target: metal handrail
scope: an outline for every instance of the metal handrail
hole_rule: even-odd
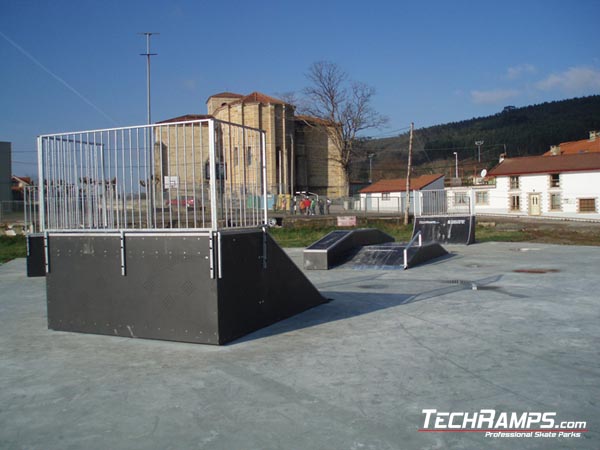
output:
[[[418,239],[418,246],[421,247],[422,245],[422,240],[421,231],[418,231],[408,244],[405,247],[403,251],[403,256],[404,262],[403,267],[405,271],[408,267],[408,249],[413,246],[414,242]]]

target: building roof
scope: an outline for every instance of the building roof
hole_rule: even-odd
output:
[[[262,103],[281,104],[285,104],[285,102],[281,100],[256,91],[246,95],[231,104],[244,103]]]
[[[590,138],[576,141],[572,141],[568,142],[560,143],[559,148],[560,155],[571,154],[589,153],[596,152],[600,152],[600,135],[598,135],[598,132],[590,132]],[[553,151],[551,150],[543,154],[546,156],[553,156]]]
[[[244,97],[244,95],[236,93],[228,92],[220,92],[222,93],[215,94],[208,97],[207,102],[212,98],[240,98]]]
[[[390,179],[377,181],[369,186],[360,190],[359,193],[377,193],[398,192],[402,192],[406,191],[406,178],[402,178],[400,179]],[[445,176],[442,174],[431,174],[429,175],[423,175],[411,178],[410,183],[410,190],[420,190]]]
[[[593,171],[600,170],[600,152],[586,153],[549,156],[536,156],[513,158],[506,158],[495,167],[488,172],[488,176],[506,176],[517,175],[540,174]]]
[[[156,123],[159,124],[170,123],[181,122],[197,120],[208,119],[213,118],[214,117],[210,115],[192,114],[185,114],[187,115],[179,116],[174,118],[168,119],[167,119]]]

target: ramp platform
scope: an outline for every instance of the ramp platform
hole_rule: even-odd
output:
[[[109,234],[81,235],[49,234],[49,252],[47,282],[48,327],[55,330],[211,344],[223,344],[327,301],[268,233],[259,230],[168,235],[141,233],[126,233],[123,237]]]
[[[448,253],[440,244],[434,243],[424,244],[421,246],[409,247],[404,243],[399,243],[394,242],[378,245],[369,245],[362,248],[343,266],[358,269],[380,269],[384,270],[403,269],[407,269],[423,263],[427,261],[447,255]],[[405,257],[405,249],[406,251],[406,260]]]
[[[304,251],[304,268],[308,270],[327,270],[332,267],[347,261],[359,248],[368,245],[385,243],[394,241],[393,237],[377,229],[358,229],[354,230],[336,230],[331,232],[308,247]]]

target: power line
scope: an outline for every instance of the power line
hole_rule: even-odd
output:
[[[101,109],[90,100],[73,87],[66,81],[54,73],[18,44],[0,31],[0,36],[2,37],[10,44],[14,47],[31,61],[56,80],[68,89],[86,103],[93,108],[112,123],[116,125],[116,122]]]

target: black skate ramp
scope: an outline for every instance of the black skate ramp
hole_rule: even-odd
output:
[[[331,232],[308,247],[304,251],[304,268],[308,270],[326,270],[334,266],[344,263],[349,259],[362,247],[366,245],[379,244],[395,241],[393,237],[377,229],[356,229],[354,230],[336,230]]]
[[[475,216],[459,216],[448,215],[444,216],[429,216],[415,218],[413,233],[413,237],[420,231],[423,242],[429,243],[434,242],[445,244],[462,244],[469,245],[475,243]]]
[[[445,256],[449,253],[438,243],[430,243],[419,246],[412,246],[408,248],[406,243],[399,243],[393,242],[380,245],[371,245],[362,247],[343,267],[358,269],[377,269],[384,270],[407,269],[439,257]],[[405,257],[405,249],[406,251],[406,260]]]
[[[336,266],[341,266],[355,268],[406,269],[438,257],[446,255],[448,253],[438,242],[425,242],[418,240],[419,236],[417,231],[410,243],[395,243],[393,237],[377,229],[359,229],[357,230],[337,230],[328,234],[304,250],[304,268],[310,270],[327,270]]]

